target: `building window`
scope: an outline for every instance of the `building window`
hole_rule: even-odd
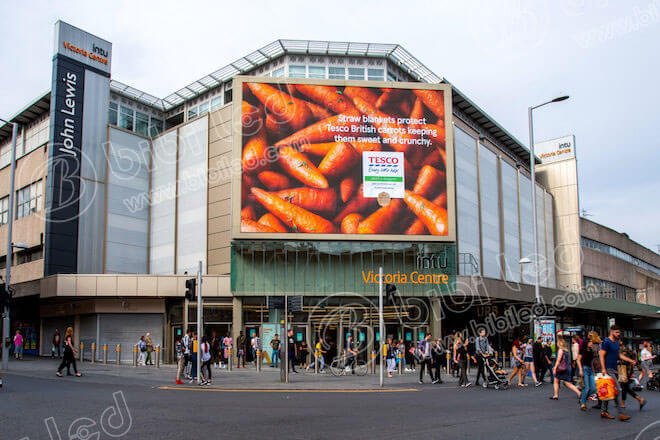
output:
[[[110,125],[117,125],[118,119],[118,104],[114,102],[110,102],[109,105],[108,121]]]
[[[210,111],[213,111],[221,107],[222,104],[220,95],[216,97],[212,98],[212,99],[210,102]]]
[[[123,106],[120,106],[119,122],[119,126],[132,132],[134,128],[134,113],[133,109]]]
[[[309,66],[308,68],[309,74],[309,78],[315,78],[322,79],[326,78],[326,68],[323,66]]]
[[[205,114],[208,113],[209,109],[209,102],[204,102],[199,105],[199,114],[200,116]]]
[[[8,223],[8,217],[9,197],[7,196],[0,199],[0,225],[3,225]]]
[[[367,70],[368,80],[373,81],[383,81],[384,79],[384,69],[374,69],[370,68]]]
[[[387,74],[387,80],[390,81],[394,82],[398,81],[397,77],[391,73],[389,71]]]
[[[329,67],[328,69],[329,79],[345,79],[346,77],[346,69],[343,67]]]
[[[16,264],[18,265],[27,263],[38,260],[43,258],[43,254],[42,247],[41,246],[31,249],[23,250],[17,253]]]
[[[135,117],[135,131],[139,134],[146,136],[148,136],[149,126],[149,116],[136,110]]]
[[[464,255],[465,263],[459,266],[459,274],[464,275],[476,275],[481,273],[480,246],[479,209],[477,166],[477,140],[456,126],[455,131],[455,150],[457,221],[458,227],[458,252]]]
[[[162,120],[151,117],[150,122],[150,136],[154,137],[160,134],[163,130],[164,125]]]
[[[188,109],[188,120],[190,120],[196,117],[198,113],[198,107],[196,106]]]
[[[363,80],[365,79],[365,75],[364,68],[348,68],[348,79],[351,80]]]
[[[306,66],[302,65],[290,65],[289,68],[289,74],[288,76],[292,78],[305,78],[306,76]]]
[[[225,104],[231,103],[233,98],[233,93],[232,89],[226,89],[224,93],[224,100]]]
[[[42,210],[42,181],[40,180],[16,191],[17,193],[16,218],[19,219],[30,215],[35,212]]]
[[[283,77],[284,75],[284,67],[279,67],[281,68],[276,69],[271,72],[271,76],[274,77]]]

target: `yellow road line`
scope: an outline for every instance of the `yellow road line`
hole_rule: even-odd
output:
[[[411,392],[417,392],[418,390],[414,388],[384,389],[257,389],[251,388],[245,389],[229,388],[203,388],[164,386],[162,386],[157,389],[164,390],[189,391],[208,392],[241,393],[388,393]]]

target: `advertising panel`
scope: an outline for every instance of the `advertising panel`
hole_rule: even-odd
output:
[[[299,239],[304,238],[415,241],[455,241],[454,217],[453,146],[451,123],[451,86],[442,84],[398,83],[242,77],[234,79],[235,102],[234,107],[234,161],[242,165],[233,182],[234,211],[242,214],[233,217],[233,235],[238,238]]]
[[[575,138],[573,135],[571,135],[560,138],[546,141],[535,144],[535,155],[540,159],[543,164],[555,162],[576,157],[575,156]]]
[[[556,352],[556,321],[553,319],[536,319],[534,322],[534,342],[539,337],[541,337],[544,343],[549,343],[554,353]]]

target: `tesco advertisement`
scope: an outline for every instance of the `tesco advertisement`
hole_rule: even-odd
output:
[[[443,84],[399,83],[238,77],[234,83],[234,124],[241,134],[235,137],[235,154],[240,154],[241,174],[234,182],[234,200],[241,215],[234,218],[234,234],[239,237],[272,238],[292,238],[292,233],[304,237],[319,235],[332,239],[377,239],[454,241],[453,141],[451,129],[451,87]]]

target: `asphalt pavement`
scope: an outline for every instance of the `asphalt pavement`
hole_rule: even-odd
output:
[[[119,438],[144,439],[245,439],[268,438],[306,439],[396,439],[414,436],[436,439],[523,439],[528,440],[593,438],[601,440],[628,439],[648,440],[660,437],[660,393],[646,391],[641,394],[649,400],[642,412],[632,398],[627,403],[631,422],[608,421],[601,419],[597,410],[579,411],[576,399],[568,390],[562,390],[559,401],[549,400],[551,385],[503,390],[477,388],[459,389],[453,378],[445,378],[445,384],[418,384],[416,375],[408,373],[387,381],[383,389],[378,388],[378,376],[336,378],[328,375],[303,374],[292,375],[290,384],[280,384],[278,372],[266,367],[261,374],[252,369],[228,372],[214,369],[214,386],[202,387],[192,384],[174,386],[172,365],[161,368],[82,364],[83,377],[55,377],[56,360],[27,360],[10,364],[10,371],[2,373],[5,385],[0,392],[0,440],[69,439],[85,440]]]

